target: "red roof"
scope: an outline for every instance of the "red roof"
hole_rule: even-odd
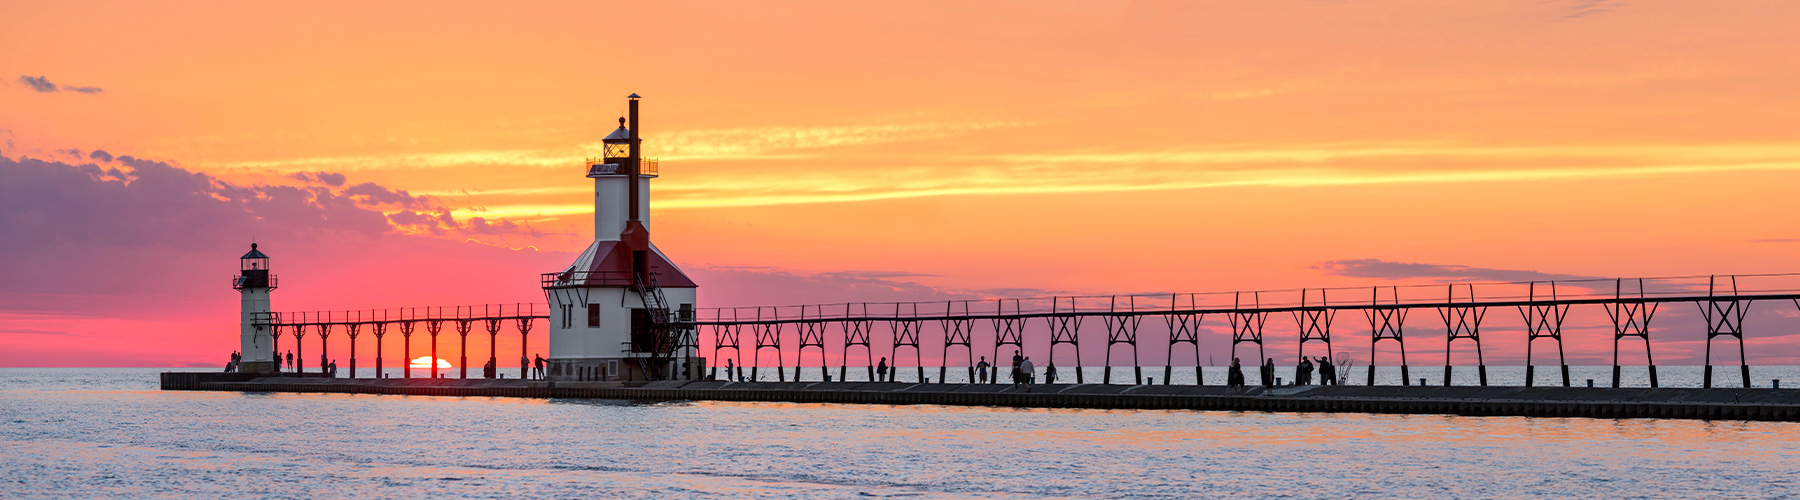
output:
[[[619,241],[597,241],[594,256],[587,269],[572,269],[576,271],[586,271],[590,273],[585,284],[591,286],[602,286],[612,284],[608,277],[629,277],[631,272],[631,259],[629,246]],[[655,275],[658,285],[665,288],[698,288],[696,284],[658,250],[653,247],[649,254],[649,271]]]

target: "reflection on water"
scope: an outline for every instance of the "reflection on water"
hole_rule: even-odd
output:
[[[1783,423],[1393,415],[1041,409],[709,402],[640,405],[611,401],[312,394],[253,394],[156,391],[153,369],[0,369],[0,497],[221,497],[232,495],[305,497],[546,496],[613,497],[843,497],[856,495],[939,497],[1079,497],[1232,495],[1322,497],[1381,495],[1406,497],[1577,496],[1782,496],[1799,492],[1790,478],[1800,468],[1800,425]]]

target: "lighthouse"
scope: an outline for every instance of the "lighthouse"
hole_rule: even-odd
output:
[[[565,271],[542,275],[542,285],[551,308],[548,379],[558,381],[644,381],[694,377],[703,361],[693,357],[690,332],[679,324],[693,318],[697,287],[651,240],[649,213],[650,182],[659,176],[658,160],[643,158],[638,94],[628,96],[628,116],[619,118],[619,127],[604,138],[602,155],[583,161],[584,174],[594,182],[594,240]]]
[[[239,371],[247,373],[277,373],[278,367],[274,361],[274,350],[270,321],[271,315],[270,292],[277,287],[276,276],[270,273],[269,256],[259,251],[256,244],[252,242],[250,251],[240,258],[240,273],[233,277],[233,288],[241,293],[240,349],[241,357]]]

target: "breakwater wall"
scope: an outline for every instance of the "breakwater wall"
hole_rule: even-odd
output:
[[[163,390],[372,394],[463,397],[582,398],[640,401],[690,401],[695,400],[818,403],[1224,411],[1339,412],[1497,416],[1702,419],[1800,421],[1800,389],[1483,387],[1304,386],[1254,387],[1239,390],[1218,386],[1130,385],[1085,384],[1021,386],[986,384],[936,384],[844,382],[767,382],[671,381],[632,384],[595,382],[581,383],[494,379],[351,379],[312,377],[261,377],[243,374],[195,373],[163,373]]]

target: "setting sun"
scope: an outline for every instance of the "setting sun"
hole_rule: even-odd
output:
[[[428,356],[424,356],[411,360],[410,365],[411,368],[431,368],[431,362],[432,358]],[[452,364],[443,359],[436,359],[436,368],[441,369],[446,369],[453,368]]]

